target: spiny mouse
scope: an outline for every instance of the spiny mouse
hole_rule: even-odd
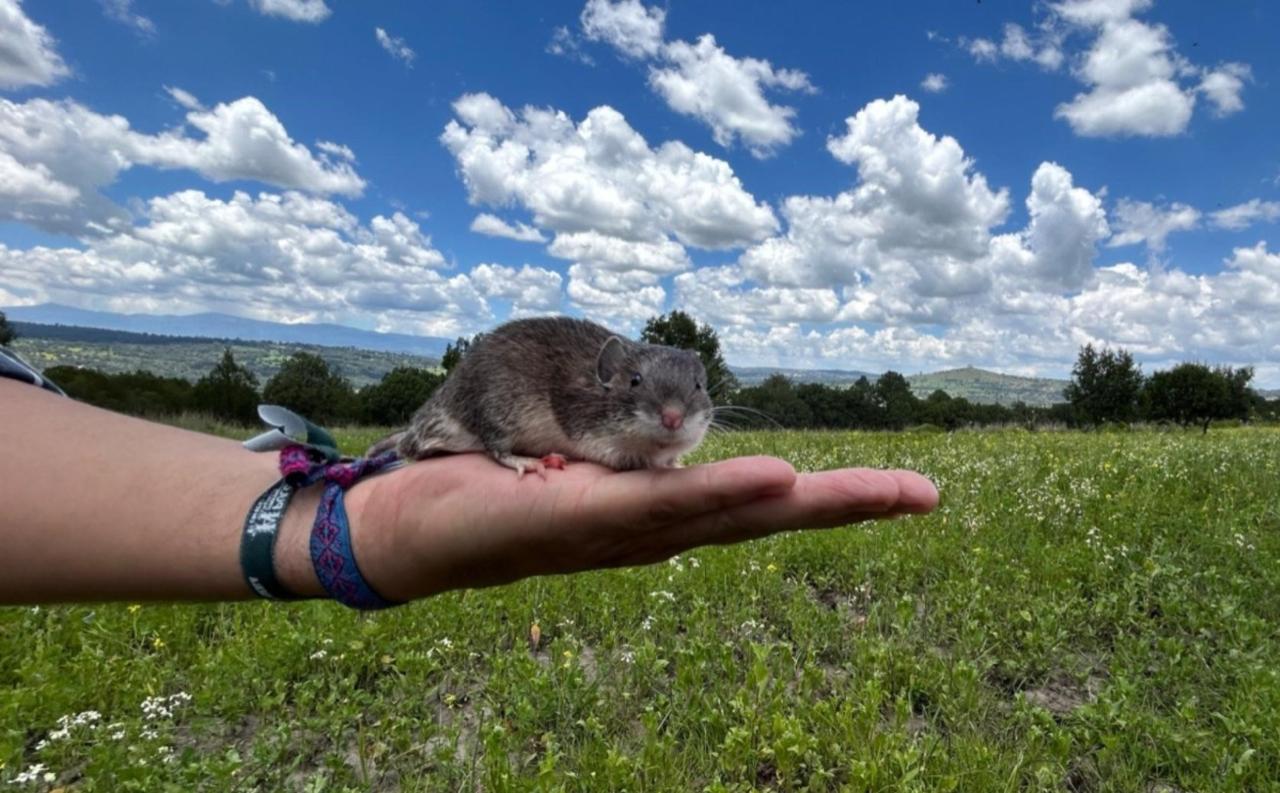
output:
[[[446,380],[417,412],[407,430],[374,448],[388,448],[393,441],[401,457],[414,460],[444,453],[483,451],[521,476],[530,469],[544,476],[546,467],[562,468],[567,460],[588,460],[619,470],[678,466],[678,457],[699,445],[712,421],[713,407],[707,392],[706,372],[697,354],[686,350],[630,341],[590,321],[564,317],[513,320],[478,338]]]

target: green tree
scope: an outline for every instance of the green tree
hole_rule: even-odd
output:
[[[356,416],[356,399],[353,389],[347,380],[331,370],[327,363],[318,355],[297,351],[267,383],[262,392],[263,402],[285,406],[319,425],[354,420]]]
[[[261,400],[256,376],[246,367],[237,363],[229,346],[220,360],[210,371],[196,383],[192,395],[193,407],[197,410],[224,420],[249,426],[256,421],[256,408]]]
[[[1251,366],[1236,370],[1229,367],[1212,368],[1200,363],[1182,363],[1170,370],[1157,372],[1151,376],[1143,390],[1143,405],[1146,416],[1153,420],[1174,422],[1184,426],[1199,425],[1206,433],[1211,422],[1216,419],[1248,419],[1254,396],[1248,385],[1254,375]]]
[[[96,370],[67,366],[50,367],[45,373],[53,382],[57,382],[69,396],[96,406],[126,414],[147,417],[161,417],[179,414],[192,408],[192,385],[183,378],[157,376],[149,371],[138,371],[116,374],[106,374]]]
[[[797,428],[812,426],[813,418],[811,410],[800,396],[791,380],[782,374],[774,374],[765,379],[760,385],[741,389],[736,394],[736,404],[757,411],[760,415],[743,417],[743,423],[748,426],[757,426]]]
[[[641,334],[641,342],[670,346],[693,351],[698,354],[707,372],[708,377],[707,390],[716,404],[725,404],[739,388],[739,383],[722,357],[718,336],[714,329],[706,323],[700,325],[684,311],[675,310],[665,315],[649,318]]]
[[[874,384],[874,393],[877,401],[883,412],[884,427],[897,430],[903,428],[917,419],[920,413],[919,400],[913,393],[906,378],[898,372],[888,371],[881,375]]]
[[[17,336],[16,331],[8,321],[4,313],[0,311],[0,346],[8,346]]]
[[[1096,425],[1111,421],[1118,422],[1131,422],[1137,415],[1144,379],[1130,352],[1122,349],[1114,351],[1108,348],[1099,352],[1089,343],[1080,352],[1073,370],[1072,382],[1064,390],[1064,395],[1082,421]]]
[[[368,423],[386,426],[405,426],[416,411],[444,381],[444,376],[424,369],[412,367],[397,367],[385,375],[379,383],[365,388],[359,394],[361,420]]]
[[[464,337],[458,337],[455,343],[445,345],[446,349],[442,357],[441,364],[446,374],[451,373],[467,352],[472,345],[480,339],[483,334],[478,334],[469,340]]]

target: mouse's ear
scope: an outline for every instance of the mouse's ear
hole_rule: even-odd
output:
[[[614,376],[619,370],[623,364],[625,356],[625,348],[621,339],[616,336],[610,336],[602,346],[597,357],[596,368],[597,377],[601,384],[607,387]]]

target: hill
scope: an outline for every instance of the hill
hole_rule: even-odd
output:
[[[978,403],[1010,405],[1019,401],[1032,406],[1045,406],[1064,401],[1063,390],[1070,381],[1046,378],[1031,378],[1002,374],[972,367],[966,367],[957,369],[907,376],[913,392],[919,397],[924,398],[939,388],[952,397],[962,397],[972,402]]]
[[[293,343],[181,337],[61,325],[43,325],[26,322],[14,322],[19,337],[12,346],[34,365],[42,369],[63,365],[88,367],[109,373],[147,370],[159,375],[196,380],[208,373],[221,357],[225,348],[230,347],[237,361],[245,365],[264,383],[297,351],[317,354],[359,388],[379,381],[387,372],[398,366],[433,368],[439,365],[439,358],[384,351]]]
[[[440,357],[450,339],[370,331],[329,323],[283,323],[258,320],[218,313],[174,315],[124,314],[88,310],[54,304],[0,308],[10,321],[114,330],[136,333],[209,339],[232,339],[336,347],[346,347],[423,356]]]
[[[298,351],[312,352],[323,358],[358,387],[374,383],[396,366],[437,367],[440,356],[371,349],[354,346],[334,346],[282,341],[260,341],[226,337],[217,338],[24,321],[12,323],[20,336],[14,347],[41,369],[59,365],[84,366],[111,373],[146,369],[157,374],[195,380],[207,373],[227,347],[265,383],[288,357]],[[1010,376],[971,367],[906,377],[914,392],[923,399],[939,387],[950,395],[981,403],[1011,404],[1017,401],[1043,407],[1059,401],[1067,381]],[[879,374],[854,370],[730,367],[743,385],[757,385],[771,375],[782,374],[797,383],[819,383],[834,387],[848,387],[864,376],[873,381]],[[392,334],[367,334],[388,341]],[[261,324],[289,328],[275,322]]]

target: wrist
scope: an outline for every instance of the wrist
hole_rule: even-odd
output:
[[[323,485],[313,485],[296,491],[281,521],[274,554],[277,578],[288,591],[298,596],[322,598],[326,595],[315,573],[310,555],[309,544],[311,531],[323,491]]]
[[[405,603],[423,593],[413,591],[413,574],[406,564],[411,556],[395,536],[396,521],[388,515],[385,486],[392,473],[371,478],[358,483],[346,492],[345,501],[352,551],[362,577],[375,592],[389,600]]]

